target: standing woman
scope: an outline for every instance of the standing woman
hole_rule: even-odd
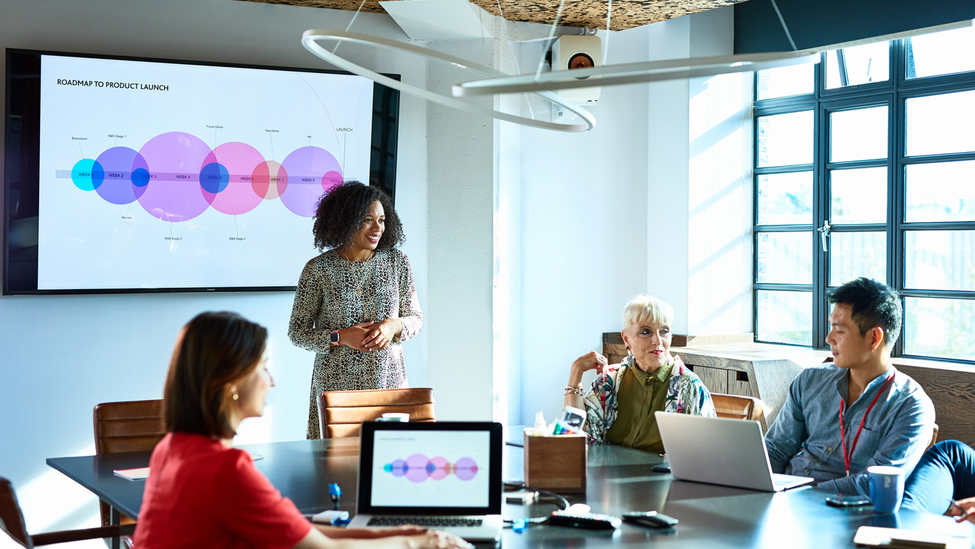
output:
[[[294,345],[316,352],[311,384],[307,438],[320,438],[317,398],[324,391],[400,388],[408,386],[401,343],[420,332],[422,317],[409,262],[405,254],[395,248],[405,241],[402,226],[389,197],[378,189],[354,181],[345,183],[322,198],[318,207],[313,228],[315,245],[320,250],[329,249],[306,263],[298,283],[288,333]]]

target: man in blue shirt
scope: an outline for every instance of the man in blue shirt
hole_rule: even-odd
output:
[[[899,335],[902,317],[899,294],[883,284],[866,278],[858,278],[829,293],[828,298],[834,305],[829,317],[830,331],[826,339],[833,356],[833,364],[807,368],[791,382],[788,398],[765,437],[773,472],[813,477],[819,488],[847,494],[869,494],[869,481],[865,468],[874,465],[902,466],[909,475],[932,438],[935,413],[932,402],[914,380],[894,368],[890,361],[891,348]]]

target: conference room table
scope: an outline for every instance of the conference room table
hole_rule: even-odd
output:
[[[648,544],[663,548],[701,548],[800,547],[833,548],[854,547],[853,538],[859,526],[893,527],[967,537],[966,547],[973,547],[975,525],[968,523],[957,524],[949,517],[903,510],[893,514],[875,513],[870,507],[836,508],[825,505],[825,492],[807,486],[776,494],[675,480],[670,474],[651,471],[652,466],[663,461],[660,456],[618,446],[594,445],[588,449],[587,491],[583,494],[564,494],[571,503],[586,503],[595,512],[618,516],[627,511],[658,511],[680,520],[674,529],[651,529],[626,523],[613,532],[533,524],[519,534],[506,526],[500,543],[504,547],[642,547]],[[307,440],[239,446],[258,458],[254,465],[307,516],[334,507],[327,492],[329,483],[338,483],[343,493],[338,507],[354,515],[359,446],[358,438]],[[131,481],[115,475],[114,470],[148,466],[149,452],[49,458],[47,464],[89,489],[112,507],[114,517],[119,512],[138,518],[145,481]],[[523,449],[518,445],[518,432],[512,433],[505,444],[503,477],[506,481],[523,480]],[[545,516],[557,508],[553,501],[544,499],[528,505],[504,503],[503,514],[506,519]]]

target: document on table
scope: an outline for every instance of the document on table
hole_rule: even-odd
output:
[[[860,526],[854,538],[854,542],[857,546],[868,547],[881,547],[891,549],[971,549],[971,543],[967,538],[919,531],[876,527]]]
[[[150,467],[141,467],[143,468],[138,468],[114,470],[115,475],[131,481],[140,480],[144,480],[149,477]]]

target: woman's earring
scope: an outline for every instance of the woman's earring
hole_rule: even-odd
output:
[[[232,399],[235,401],[237,401],[239,397],[238,393],[237,393],[236,389],[233,389]]]

